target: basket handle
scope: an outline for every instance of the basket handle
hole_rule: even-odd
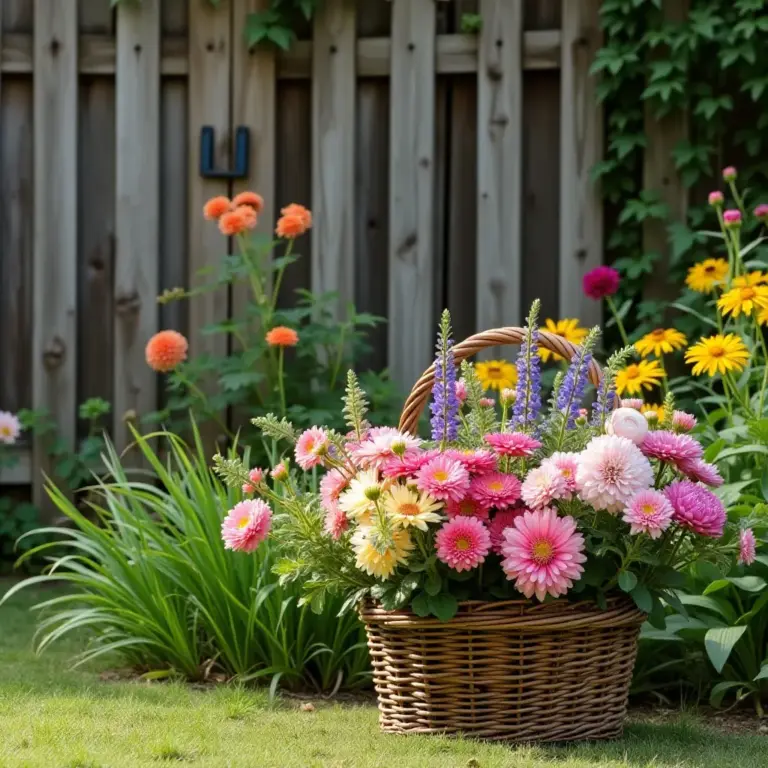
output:
[[[523,343],[526,331],[522,328],[516,327],[506,327],[485,331],[471,336],[453,347],[454,360],[458,363],[486,348],[509,344],[517,346]],[[399,430],[416,434],[420,415],[430,396],[434,379],[434,363],[425,371],[414,385],[404,405],[399,424]],[[540,346],[569,360],[579,351],[579,347],[560,336],[540,329],[537,337]],[[601,369],[598,363],[592,358],[588,371],[590,380],[595,386],[599,386],[603,378]]]

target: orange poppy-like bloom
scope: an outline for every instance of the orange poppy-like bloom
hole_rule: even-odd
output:
[[[226,196],[219,196],[209,199],[205,204],[203,210],[204,217],[209,220],[216,220],[220,218],[231,209],[232,204]]]
[[[244,206],[249,206],[254,209],[257,214],[262,212],[265,204],[262,196],[252,191],[244,191],[235,196],[232,201],[232,205],[235,207]]]
[[[235,208],[234,212],[240,214],[247,229],[252,229],[256,227],[258,220],[257,211],[249,205],[242,205]]]
[[[295,346],[298,342],[299,338],[298,333],[293,329],[283,326],[278,326],[271,329],[266,335],[265,339],[270,346],[287,347]]]
[[[187,339],[180,333],[174,330],[165,330],[157,333],[150,339],[146,346],[145,355],[148,365],[155,371],[164,373],[173,370],[187,358],[188,344]]]
[[[227,212],[219,218],[219,228],[222,234],[226,236],[233,236],[238,235],[248,229],[248,219],[243,214],[242,208]]]
[[[306,231],[312,227],[313,220],[311,211],[304,206],[296,203],[293,203],[281,209],[281,214],[284,216],[298,216],[302,221]]]
[[[297,215],[284,215],[278,221],[275,231],[278,237],[290,239],[294,239],[302,235],[306,232],[306,227],[302,218]]]

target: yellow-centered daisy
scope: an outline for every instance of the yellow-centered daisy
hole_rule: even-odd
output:
[[[637,341],[634,346],[644,358],[652,354],[659,357],[663,354],[667,354],[684,347],[687,342],[685,335],[679,331],[672,329],[658,328],[647,334]]]
[[[560,336],[568,341],[578,345],[582,343],[586,337],[588,332],[586,328],[580,327],[578,319],[566,319],[555,321],[548,318],[545,322],[543,329],[553,334]],[[554,360],[563,360],[562,356],[540,346],[538,353],[540,357],[544,362],[548,361],[550,357]]]
[[[724,282],[728,273],[728,262],[721,258],[711,258],[696,264],[689,269],[685,281],[686,285],[692,290],[702,293],[711,293],[716,286]]]
[[[719,334],[701,339],[684,353],[686,362],[693,364],[692,373],[698,375],[705,373],[712,377],[718,373],[724,374],[730,371],[742,371],[750,357],[748,349],[740,338],[734,334]]]
[[[757,309],[768,307],[768,286],[760,285],[753,285],[733,288],[724,293],[718,301],[717,305],[723,315],[731,314],[735,318],[741,314],[750,315]]]
[[[400,528],[389,531],[383,531],[376,527],[364,527],[357,528],[351,539],[351,544],[356,556],[356,567],[377,578],[388,579],[399,564],[405,563],[414,546],[407,529]]]
[[[763,307],[758,313],[757,318],[757,322],[761,325],[768,325],[768,307]]]
[[[652,413],[656,413],[658,424],[663,424],[665,420],[665,409],[663,404],[654,404],[644,403],[641,407],[641,411],[643,414]]]
[[[478,378],[484,389],[500,390],[513,387],[517,381],[517,371],[515,366],[507,361],[499,360],[476,362],[474,366]]]
[[[740,276],[734,277],[731,283],[733,287],[746,287],[765,284],[768,283],[768,274],[758,270],[759,271],[753,271]]]
[[[642,393],[643,389],[650,390],[659,385],[665,374],[657,360],[643,360],[638,363],[632,364],[623,369],[619,370],[616,376],[616,391],[621,396],[625,394],[633,395]]]
[[[393,523],[404,528],[413,526],[425,532],[428,528],[428,523],[439,523],[443,517],[437,512],[443,507],[442,503],[428,494],[421,494],[413,488],[399,484],[391,487],[383,498],[383,506]]]
[[[363,524],[370,519],[370,515],[376,510],[376,503],[382,494],[382,484],[380,483],[377,470],[372,469],[359,472],[350,482],[349,488],[342,493],[339,498],[339,508],[350,517],[357,520]]]

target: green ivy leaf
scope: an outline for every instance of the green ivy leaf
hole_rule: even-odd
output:
[[[442,621],[447,621],[454,617],[458,610],[458,602],[454,596],[446,593],[440,594],[429,597],[429,604],[430,612]]]

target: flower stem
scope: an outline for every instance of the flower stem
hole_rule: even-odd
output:
[[[286,412],[286,404],[284,384],[284,347],[280,346],[278,353],[278,385],[280,397],[281,409],[281,415],[285,418]]]
[[[625,328],[617,310],[616,306],[611,296],[606,296],[606,301],[611,312],[616,322],[624,346],[631,346]]]

